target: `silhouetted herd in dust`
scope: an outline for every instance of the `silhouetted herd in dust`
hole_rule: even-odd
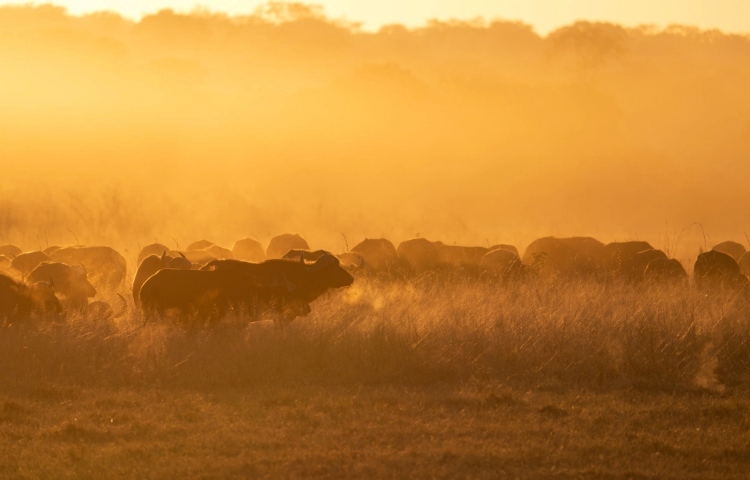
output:
[[[230,314],[247,322],[268,319],[281,326],[312,312],[309,304],[329,290],[350,286],[355,276],[400,280],[418,276],[461,274],[511,285],[526,282],[571,280],[614,282],[645,286],[661,285],[690,286],[688,275],[682,264],[646,242],[634,241],[605,244],[591,237],[540,238],[530,244],[521,258],[515,246],[469,247],[448,245],[419,238],[404,241],[397,248],[387,239],[366,239],[347,252],[337,255],[321,250],[311,251],[307,242],[297,234],[284,234],[273,238],[265,250],[257,240],[248,238],[237,241],[230,251],[205,240],[193,243],[183,251],[174,251],[158,242],[144,247],[139,254],[132,286],[133,303],[144,322],[167,320],[190,326],[212,326]],[[50,247],[42,251],[25,252],[13,245],[0,246],[0,323],[8,325],[45,320],[63,321],[70,314],[112,319],[123,315],[130,304],[120,292],[128,276],[126,259],[111,247]],[[728,241],[700,254],[693,267],[693,283],[696,290],[749,291],[750,255],[742,244]],[[98,294],[118,295],[122,306],[116,314],[108,302],[95,299]]]

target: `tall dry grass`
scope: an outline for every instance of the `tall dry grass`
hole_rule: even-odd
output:
[[[309,317],[298,319],[287,330],[276,330],[269,321],[242,326],[230,321],[216,329],[189,331],[171,324],[141,325],[135,313],[115,321],[70,317],[66,323],[6,327],[0,333],[0,388],[57,384],[117,386],[157,385],[167,387],[226,388],[274,383],[353,384],[461,384],[467,382],[528,383],[551,386],[580,385],[605,388],[626,385],[648,385],[664,389],[701,388],[718,391],[746,382],[750,357],[750,300],[731,292],[700,293],[687,286],[635,287],[626,285],[577,282],[547,282],[507,285],[484,278],[424,276],[407,282],[360,278],[352,287],[317,300]]]

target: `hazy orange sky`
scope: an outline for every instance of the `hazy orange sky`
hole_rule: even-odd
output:
[[[750,8],[747,0],[406,0],[319,0],[311,3],[323,5],[328,16],[364,23],[365,29],[375,29],[384,24],[401,23],[411,26],[424,24],[427,19],[472,18],[479,16],[491,18],[497,17],[512,20],[521,20],[534,26],[538,32],[544,34],[558,27],[581,19],[615,22],[626,25],[655,24],[661,26],[677,23],[705,28],[718,28],[730,32],[750,32]],[[56,0],[50,3],[66,6],[71,13],[77,14],[103,10],[113,10],[136,20],[146,13],[152,13],[164,8],[172,8],[178,11],[189,11],[198,6],[232,14],[252,13],[265,0],[128,0]],[[28,3],[19,0],[0,0],[0,4]]]

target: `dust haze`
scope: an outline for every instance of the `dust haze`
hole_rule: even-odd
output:
[[[387,237],[395,242],[415,236],[466,244],[526,243],[541,235],[587,234],[605,241],[641,238],[663,248],[670,234],[703,239],[698,224],[712,237],[745,239],[750,154],[750,38],[683,26],[626,28],[618,25],[580,22],[540,37],[529,24],[498,20],[433,22],[415,30],[392,24],[374,33],[361,30],[356,23],[331,19],[318,7],[273,3],[249,17],[231,17],[205,10],[183,15],[166,10],[134,22],[108,12],[76,17],[55,6],[0,8],[0,243],[16,243],[30,250],[46,244],[97,243],[130,248],[155,240],[183,245],[202,237],[227,246],[240,237],[255,236],[262,241],[284,231],[299,232],[315,247],[344,251],[343,232],[352,246],[365,237]]]

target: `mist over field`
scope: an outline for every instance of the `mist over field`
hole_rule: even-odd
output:
[[[300,232],[315,247],[344,251],[343,232],[352,246],[365,237],[387,237],[395,242],[418,235],[450,243],[524,245],[540,235],[588,234],[604,241],[645,238],[658,248],[687,228],[680,240],[691,248],[704,243],[703,230],[713,239],[745,239],[750,154],[750,38],[683,26],[626,28],[617,25],[580,22],[540,37],[531,26],[509,21],[435,22],[411,30],[395,24],[371,34],[346,21],[329,19],[321,9],[294,4],[270,4],[251,17],[232,17],[207,11],[179,14],[166,10],[134,22],[108,12],[76,17],[55,6],[0,8],[0,240],[35,250],[41,244],[99,243],[128,248],[154,241],[186,243],[204,237],[224,245],[253,234],[263,241],[283,231]]]

